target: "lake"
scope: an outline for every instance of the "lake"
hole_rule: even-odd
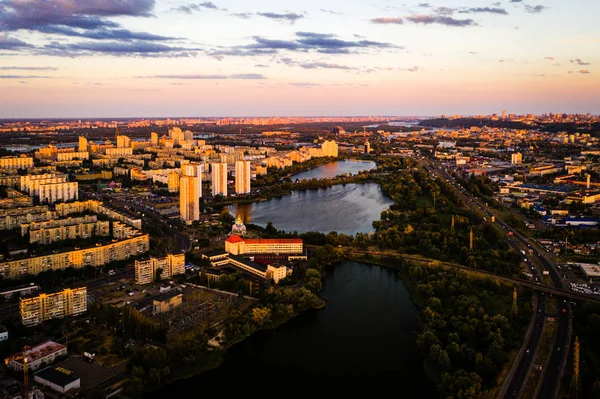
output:
[[[369,170],[376,168],[376,164],[371,161],[349,160],[343,160],[329,163],[306,171],[301,172],[291,176],[291,181],[318,178],[316,179],[327,178],[332,178],[344,174],[348,174],[355,175],[362,171]]]
[[[301,233],[311,231],[327,232],[334,231],[345,234],[368,233],[373,230],[372,222],[380,219],[381,212],[389,208],[393,201],[383,193],[380,187],[377,183],[335,185],[325,188],[294,191],[289,195],[251,204],[237,204],[229,207],[229,212],[233,215],[240,215],[245,223],[252,223],[265,227],[269,221],[279,230]]]
[[[311,231],[327,232],[334,231],[345,234],[368,233],[373,230],[372,222],[380,219],[381,212],[387,209],[394,202],[385,195],[378,184],[370,183],[337,185],[325,188],[294,191],[289,195],[251,204],[238,204],[229,206],[229,212],[233,215],[240,215],[244,223],[251,223],[265,227],[269,221],[279,230],[301,233]],[[375,169],[375,163],[371,161],[345,160],[330,163],[292,176],[292,180],[300,179],[329,178],[345,173],[356,174],[363,170]]]
[[[177,397],[198,397],[206,392],[254,394],[270,397],[287,393],[310,393],[316,395],[353,389],[363,389],[370,396],[390,392],[405,398],[436,398],[433,382],[428,380],[423,370],[422,360],[416,348],[417,311],[402,281],[397,276],[395,271],[377,266],[350,261],[345,261],[328,267],[322,294],[327,300],[327,307],[302,314],[274,330],[261,330],[228,350],[220,367],[186,380],[180,381],[152,394],[148,398]]]

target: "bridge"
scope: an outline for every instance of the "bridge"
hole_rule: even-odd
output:
[[[594,296],[554,287],[541,284],[538,282],[534,282],[518,278],[503,276],[490,272],[448,262],[444,262],[432,259],[414,255],[400,254],[387,251],[382,252],[370,251],[363,251],[353,249],[345,252],[352,254],[378,256],[391,256],[398,257],[418,263],[427,265],[434,262],[444,267],[460,269],[473,273],[497,279],[508,283],[517,284],[521,286],[567,298],[574,300],[579,300],[600,302],[600,296]]]

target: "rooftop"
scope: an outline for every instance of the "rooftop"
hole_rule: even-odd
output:
[[[580,263],[577,264],[587,276],[588,277],[600,277],[600,266],[596,264]]]
[[[26,353],[29,363],[33,362],[45,357],[51,354],[59,351],[65,348],[65,346],[52,341],[46,341],[24,352],[19,353]],[[23,363],[23,358],[16,360],[16,362]]]
[[[226,241],[233,244],[243,242],[247,244],[302,244],[303,240],[299,238],[294,238],[272,239],[261,238],[255,239],[244,239],[237,235],[231,235]]]
[[[229,255],[229,258],[253,268],[262,272],[266,272],[267,271],[267,267],[266,265],[251,261],[239,255]]]
[[[35,372],[35,377],[39,377],[45,380],[53,383],[62,387],[64,387],[73,382],[78,380],[80,378],[77,377],[69,370],[62,368],[48,367],[36,373]]]
[[[247,239],[245,240],[246,244],[302,244],[303,240],[299,238],[276,239],[264,239],[260,238],[258,239]]]
[[[235,244],[236,243],[244,242],[244,239],[237,235],[232,235],[225,241],[227,242]]]
[[[183,296],[183,294],[176,290],[172,289],[168,291],[160,294],[152,298],[154,303],[154,301],[159,302],[165,301],[177,296]]]

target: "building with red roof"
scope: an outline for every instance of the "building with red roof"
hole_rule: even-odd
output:
[[[260,238],[256,239],[243,238],[237,235],[232,235],[225,241],[225,248],[226,252],[235,255],[271,254],[301,254],[304,252],[302,239],[297,238],[281,239],[264,239]]]

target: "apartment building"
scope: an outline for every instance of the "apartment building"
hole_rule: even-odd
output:
[[[87,266],[92,266],[96,267],[104,265],[111,262],[129,259],[131,257],[141,255],[149,250],[149,235],[145,234],[127,239],[89,248],[35,257],[28,257],[23,259],[0,262],[0,276],[3,278],[17,279],[27,274],[35,275],[47,270],[65,269],[68,267],[81,268]]]
[[[236,194],[246,194],[251,192],[251,165],[250,161],[236,161],[235,166],[235,186]]]
[[[41,203],[46,203],[53,204],[57,202],[76,200],[78,199],[78,182],[65,182],[61,183],[57,183],[45,184],[39,186],[39,199]]]
[[[56,242],[72,239],[76,239],[80,238],[85,239],[95,236],[110,236],[110,221],[94,221],[96,222],[74,224],[74,225],[59,226],[53,228],[29,229],[29,243],[32,244],[36,243],[38,244],[45,245]]]
[[[133,218],[127,215],[123,214],[104,205],[101,201],[93,200],[88,200],[86,201],[78,201],[70,203],[62,203],[56,204],[56,211],[58,215],[62,217],[74,213],[80,213],[88,211],[99,215],[103,215],[110,219],[119,221],[141,230],[142,226],[142,220],[139,218]]]
[[[25,169],[30,168],[34,166],[33,159],[32,157],[0,157],[0,169]]]
[[[321,148],[322,152],[322,156],[327,157],[338,157],[338,144],[333,140],[328,140],[323,142]]]
[[[139,234],[139,230],[135,228],[125,224],[118,221],[113,221],[113,231],[112,235],[114,239],[120,240],[128,238],[135,236]]]
[[[200,219],[200,206],[201,184],[201,178],[192,176],[181,176],[180,179],[179,191],[180,195],[180,218],[187,222],[195,221]]]
[[[76,225],[86,223],[92,223],[97,221],[97,216],[93,215],[85,215],[87,216],[75,217],[76,218],[69,217],[65,219],[58,219],[46,221],[26,223],[20,226],[21,230],[21,236],[23,237],[27,235],[32,230],[48,229],[58,227]]]
[[[33,298],[20,299],[20,313],[23,325],[27,327],[35,326],[47,320],[54,319],[61,319],[70,316],[76,316],[87,312],[87,287],[79,287],[81,288],[68,289],[52,294],[41,294]]]
[[[211,163],[212,175],[212,196],[220,195],[227,196],[227,163]]]
[[[136,260],[134,265],[135,271],[135,283],[141,285],[148,284],[156,280],[156,271],[161,269],[161,279],[167,279],[174,275],[182,274],[185,273],[185,258],[184,254],[170,254],[161,258],[154,257],[144,260]]]
[[[50,211],[47,205],[43,205],[39,206],[24,207],[11,209],[0,209],[0,231],[5,230],[9,230],[20,227],[21,224],[35,222],[48,221],[57,218],[58,216],[57,212]]]
[[[89,159],[89,152],[85,151],[72,151],[70,152],[58,152],[56,155],[56,160],[59,161],[86,160]]]

